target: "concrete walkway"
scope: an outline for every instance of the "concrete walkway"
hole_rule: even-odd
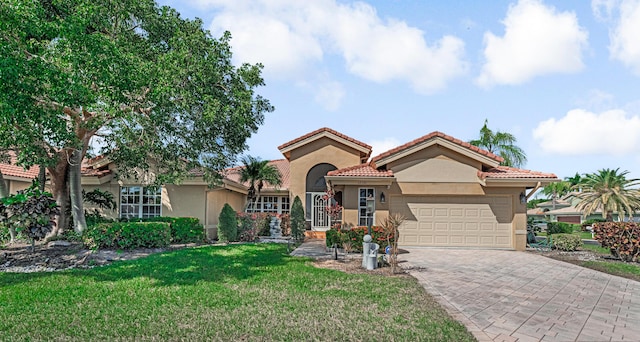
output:
[[[407,270],[458,320],[464,324],[480,341],[640,341],[640,282],[624,279],[526,252],[486,250],[429,249],[408,248],[409,254],[400,254],[401,266]]]

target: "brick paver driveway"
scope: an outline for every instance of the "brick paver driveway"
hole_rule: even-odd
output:
[[[426,289],[475,335],[479,341],[640,341],[640,283],[547,258],[527,252],[488,250],[472,250],[408,248],[409,253],[400,255],[402,267],[406,269],[424,285]]]

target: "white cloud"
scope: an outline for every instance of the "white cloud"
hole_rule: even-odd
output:
[[[436,42],[427,43],[422,31],[402,21],[381,19],[373,7],[363,2],[339,3],[334,0],[301,1],[297,0],[199,0],[198,5],[204,9],[208,5],[217,11],[210,30],[216,34],[228,29],[233,34],[232,43],[235,60],[241,62],[263,62],[266,75],[298,80],[306,78],[305,70],[313,70],[329,56],[336,57],[344,61],[344,66],[347,71],[364,79],[376,82],[402,81],[408,83],[415,91],[429,94],[444,88],[450,80],[464,74],[468,67],[464,59],[464,42],[454,36],[444,36]]]
[[[315,95],[315,101],[329,111],[333,111],[337,110],[340,106],[345,95],[345,90],[341,83],[333,81],[326,81],[328,82],[319,83],[316,88]]]
[[[372,157],[380,154],[392,149],[401,145],[401,142],[397,139],[392,137],[388,137],[381,140],[376,140],[366,143],[372,146]]]
[[[637,38],[640,33],[640,0],[623,0],[619,7],[620,17],[615,28],[610,33],[610,37],[611,43],[609,48],[611,57],[620,61],[632,70],[635,74],[640,75],[640,39]]]
[[[587,46],[588,34],[586,30],[579,25],[576,15],[572,12],[558,12],[554,7],[545,5],[539,0],[521,0],[515,5],[511,5],[503,21],[505,32],[504,36],[499,37],[490,32],[486,32],[484,36],[485,49],[484,54],[486,61],[482,69],[481,74],[476,81],[480,86],[487,87],[497,84],[507,84],[512,85],[524,83],[537,76],[554,73],[574,73],[583,69],[582,52]]]
[[[640,115],[630,115],[623,110],[610,110],[599,113],[595,113],[582,109],[575,109],[570,111],[563,117],[559,119],[552,118],[542,122],[533,130],[533,136],[543,151],[550,154],[569,155],[609,155],[622,156],[634,154],[640,151]]]
[[[599,20],[603,21],[607,21],[611,19],[614,10],[620,0],[592,0],[591,7],[595,17]]]

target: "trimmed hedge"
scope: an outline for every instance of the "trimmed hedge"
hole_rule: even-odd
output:
[[[637,262],[640,255],[640,228],[636,222],[603,222],[593,224],[593,230],[595,234],[595,239],[601,243],[602,247],[609,248],[613,256],[617,257],[626,262],[632,261]]]
[[[579,235],[571,234],[557,234],[553,236],[553,244],[555,248],[564,251],[574,251],[583,245],[582,240]]]
[[[103,223],[88,228],[83,235],[84,244],[90,248],[111,248],[124,249],[147,248],[163,248],[169,246],[171,240],[170,227],[169,223],[163,222],[115,222],[113,223]]]
[[[350,242],[353,249],[362,252],[363,237],[367,234],[368,228],[365,226],[360,226],[349,229],[340,229],[340,230],[333,228],[329,229],[326,233],[326,243],[327,247],[332,247],[334,243],[337,243],[338,247],[342,247],[343,242]],[[388,244],[387,240],[387,236],[382,227],[378,226],[372,226],[372,243],[378,243],[380,247],[379,251],[384,251],[384,250]],[[393,239],[389,240],[393,243]]]
[[[204,241],[204,227],[197,218],[187,217],[173,217],[159,216],[161,217],[156,217],[141,219],[132,219],[141,222],[164,222],[170,224],[171,238],[171,243],[187,243],[200,242]]]
[[[574,232],[574,231],[578,231],[582,229],[580,225],[562,222],[549,222],[547,225],[547,234],[551,235],[554,234],[570,234]]]

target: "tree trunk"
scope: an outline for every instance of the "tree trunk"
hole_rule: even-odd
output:
[[[69,176],[69,181],[72,215],[74,222],[74,228],[77,233],[82,234],[86,229],[86,224],[83,206],[81,178],[81,165],[83,157],[81,150],[74,150],[70,159]]]
[[[40,165],[39,170],[38,179],[39,183],[39,187],[40,191],[44,192],[45,191],[46,177],[46,168],[42,165]]]
[[[51,190],[53,197],[60,208],[60,214],[57,219],[56,224],[54,228],[48,237],[56,236],[62,234],[69,224],[67,211],[69,194],[66,179],[67,178],[69,165],[68,165],[66,156],[60,155],[55,166],[48,168],[51,179]]]
[[[0,172],[0,198],[10,197],[10,192],[6,182],[1,171]],[[14,227],[9,226],[8,228],[10,235],[10,244],[14,244],[16,237],[16,232]]]

